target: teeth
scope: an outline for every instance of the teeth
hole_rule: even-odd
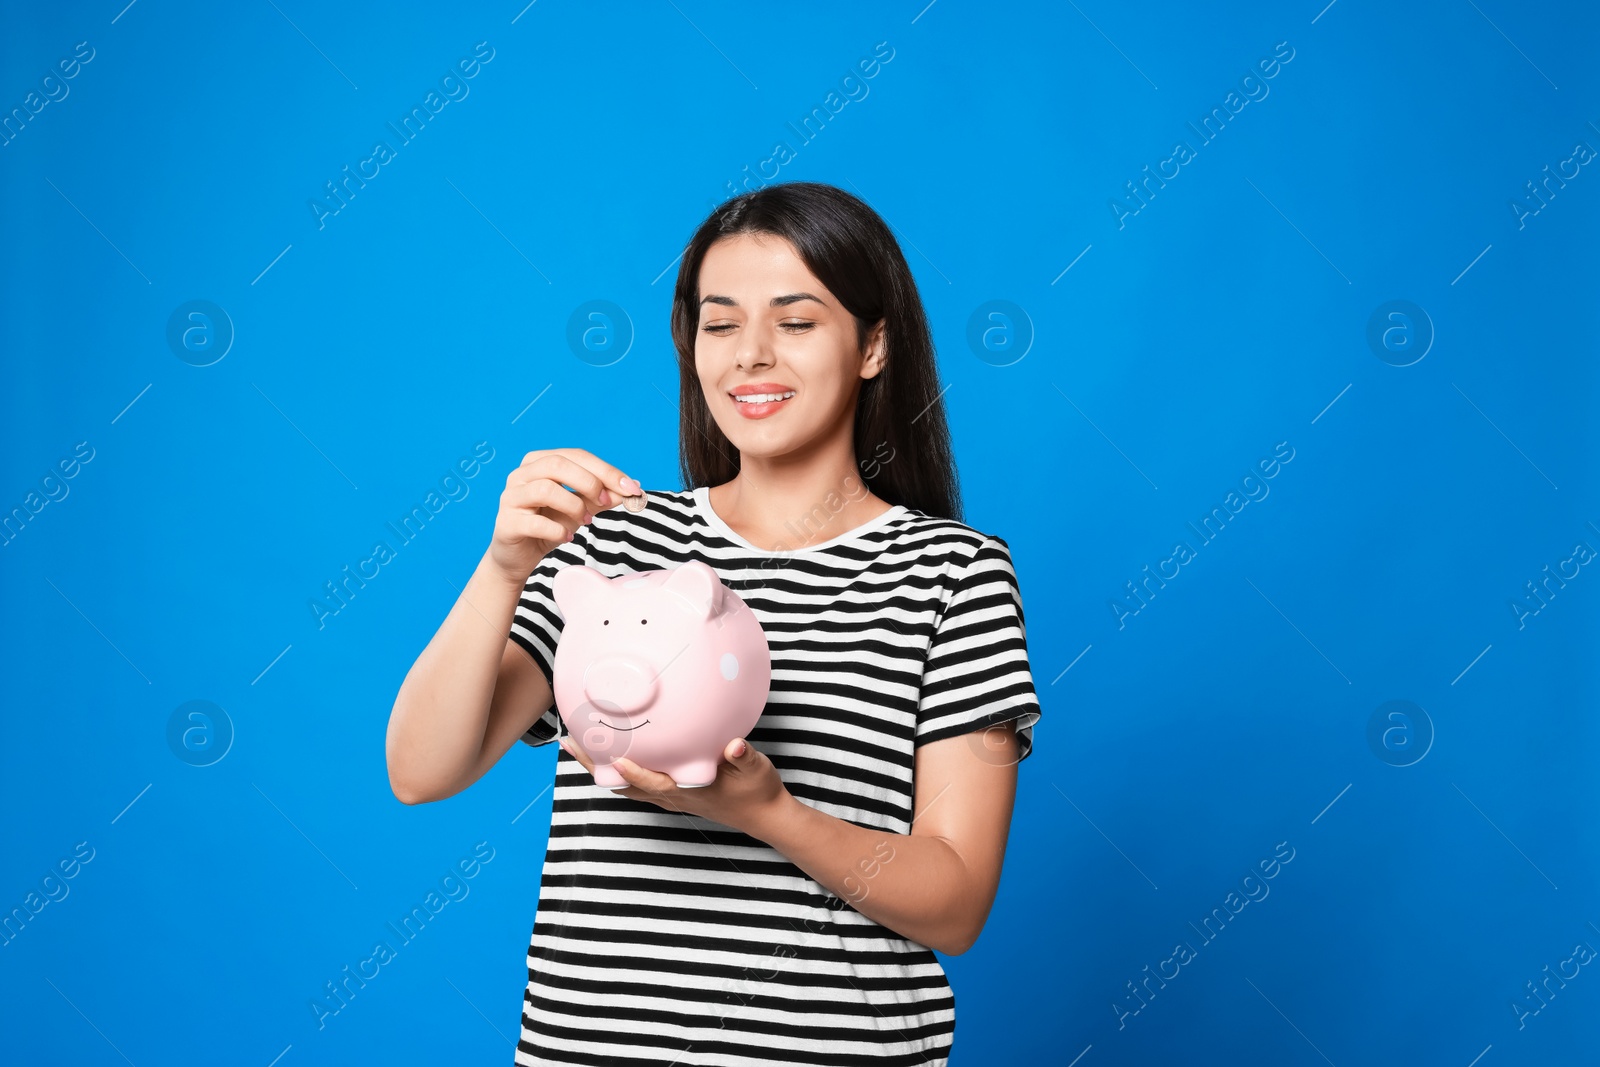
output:
[[[759,394],[735,396],[736,402],[745,403],[760,403],[785,399],[794,395],[794,390],[783,393]]]

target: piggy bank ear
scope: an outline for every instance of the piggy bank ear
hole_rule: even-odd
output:
[[[714,569],[700,561],[691,561],[674,570],[663,585],[663,589],[677,596],[689,611],[694,620],[704,620],[712,617],[722,610],[724,586]]]
[[[552,585],[552,592],[558,611],[564,620],[574,616],[583,614],[588,607],[599,602],[609,588],[610,582],[596,570],[582,565],[568,565],[555,575]]]

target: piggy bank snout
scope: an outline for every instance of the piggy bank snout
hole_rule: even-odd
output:
[[[583,685],[586,699],[602,710],[630,714],[642,711],[653,701],[657,690],[654,670],[643,660],[622,656],[609,656],[592,662],[584,673]]]

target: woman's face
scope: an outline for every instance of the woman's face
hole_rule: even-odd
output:
[[[699,274],[700,309],[694,350],[696,371],[714,421],[745,458],[783,458],[841,434],[851,441],[856,399],[862,380],[876,375],[881,368],[882,323],[869,332],[866,357],[857,346],[856,320],[805,266],[787,239],[772,235],[741,234],[719,240],[707,250]],[[750,405],[734,399],[733,392],[760,385],[759,393],[794,393],[781,402]]]

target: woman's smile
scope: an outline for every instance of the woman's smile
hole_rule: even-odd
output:
[[[735,399],[734,404],[742,416],[749,419],[757,419],[764,418],[774,413],[788,403],[795,394],[791,392],[787,394],[782,394],[780,399],[753,401]],[[764,394],[769,397],[775,394]]]
[[[796,390],[780,383],[764,381],[735,386],[728,394],[743,417],[753,419],[764,418],[778,410],[796,395]]]

